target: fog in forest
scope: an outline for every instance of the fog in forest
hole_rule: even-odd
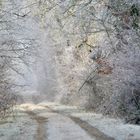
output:
[[[138,132],[140,131],[140,43],[140,0],[0,0],[0,140],[14,140],[19,139],[20,135],[24,136],[28,130],[31,130],[31,134],[24,138],[31,140],[63,140],[92,140],[96,139],[111,140],[140,140],[140,136]],[[8,127],[9,121],[14,122]],[[31,123],[30,128],[26,124]],[[14,115],[17,120],[12,119]],[[24,115],[20,118],[20,113]],[[36,123],[37,128],[33,127]],[[25,131],[21,133],[21,129]]]

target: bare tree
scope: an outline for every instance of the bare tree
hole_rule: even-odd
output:
[[[35,52],[35,46],[37,46],[36,40],[33,38],[29,37],[25,37],[24,33],[27,29],[24,25],[24,20],[28,20],[26,19],[30,12],[27,8],[33,5],[26,5],[22,7],[19,6],[12,1],[8,0],[9,1],[1,2],[0,15],[0,67],[0,118],[4,119],[6,117],[10,115],[14,105],[16,105],[17,101],[16,89],[20,87],[21,88],[25,86],[26,85],[22,85],[15,83],[13,76],[19,76],[24,77],[24,67],[29,67],[29,65],[33,62],[34,58],[32,57]]]
[[[75,43],[76,48],[81,48],[83,47],[88,48],[90,56],[93,61],[90,65],[92,66],[91,72],[83,82],[81,86],[79,92],[87,85],[93,88],[92,94],[90,91],[89,106],[92,108],[105,114],[108,114],[120,116],[127,116],[131,121],[131,117],[138,124],[140,119],[139,106],[138,107],[139,101],[134,99],[136,98],[139,99],[139,94],[140,80],[138,76],[139,74],[139,66],[140,52],[139,48],[140,30],[140,23],[139,19],[140,15],[140,4],[138,0],[79,0],[59,1],[39,1],[46,3],[55,3],[50,10],[45,13],[46,14],[53,10],[55,15],[57,24],[58,24],[57,29],[65,34],[69,40],[69,42],[77,42],[73,40],[74,36],[78,40],[80,40],[78,45]],[[96,43],[92,42],[90,38],[96,38]],[[123,110],[120,109],[123,108]]]

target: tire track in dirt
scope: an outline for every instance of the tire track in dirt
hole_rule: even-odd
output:
[[[83,129],[92,137],[95,137],[96,139],[97,140],[114,140],[114,138],[112,138],[106,135],[98,129],[92,126],[88,123],[85,121],[81,120],[81,119],[76,117],[70,116],[71,119]]]
[[[47,138],[45,124],[47,122],[47,118],[40,116],[39,116],[35,113],[31,111],[26,111],[26,112],[31,118],[32,119],[36,120],[38,126],[37,129],[37,133],[35,135],[35,140],[47,140]]]
[[[80,118],[69,115],[66,115],[65,113],[55,110],[54,110],[47,106],[44,106],[49,109],[54,113],[57,113],[61,115],[69,118],[82,128],[83,130],[93,138],[96,138],[96,140],[116,140],[113,138],[108,136],[102,132],[98,129],[94,127],[87,122],[80,119]]]

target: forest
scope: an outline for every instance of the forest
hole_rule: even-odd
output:
[[[0,0],[0,140],[140,140],[140,48],[140,0]]]

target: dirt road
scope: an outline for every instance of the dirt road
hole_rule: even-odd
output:
[[[84,120],[80,117],[73,114],[79,114],[84,117],[84,113],[88,114],[82,110],[78,109],[77,107],[67,106],[57,104],[53,103],[41,103],[36,105],[31,103],[29,103],[27,104],[18,105],[15,110],[16,111],[15,118],[16,119],[9,118],[9,120],[0,124],[0,140],[127,140],[129,139],[124,139],[124,137],[119,137],[119,138],[112,136],[110,136],[107,134],[102,131],[96,127],[95,127],[87,121]],[[126,134],[126,138],[131,137],[133,136],[130,132],[131,136]],[[93,119],[97,121],[96,115]],[[88,119],[92,119],[89,114]],[[136,130],[139,131],[140,129]],[[108,129],[110,129],[109,126]],[[118,134],[119,135],[120,131]]]

